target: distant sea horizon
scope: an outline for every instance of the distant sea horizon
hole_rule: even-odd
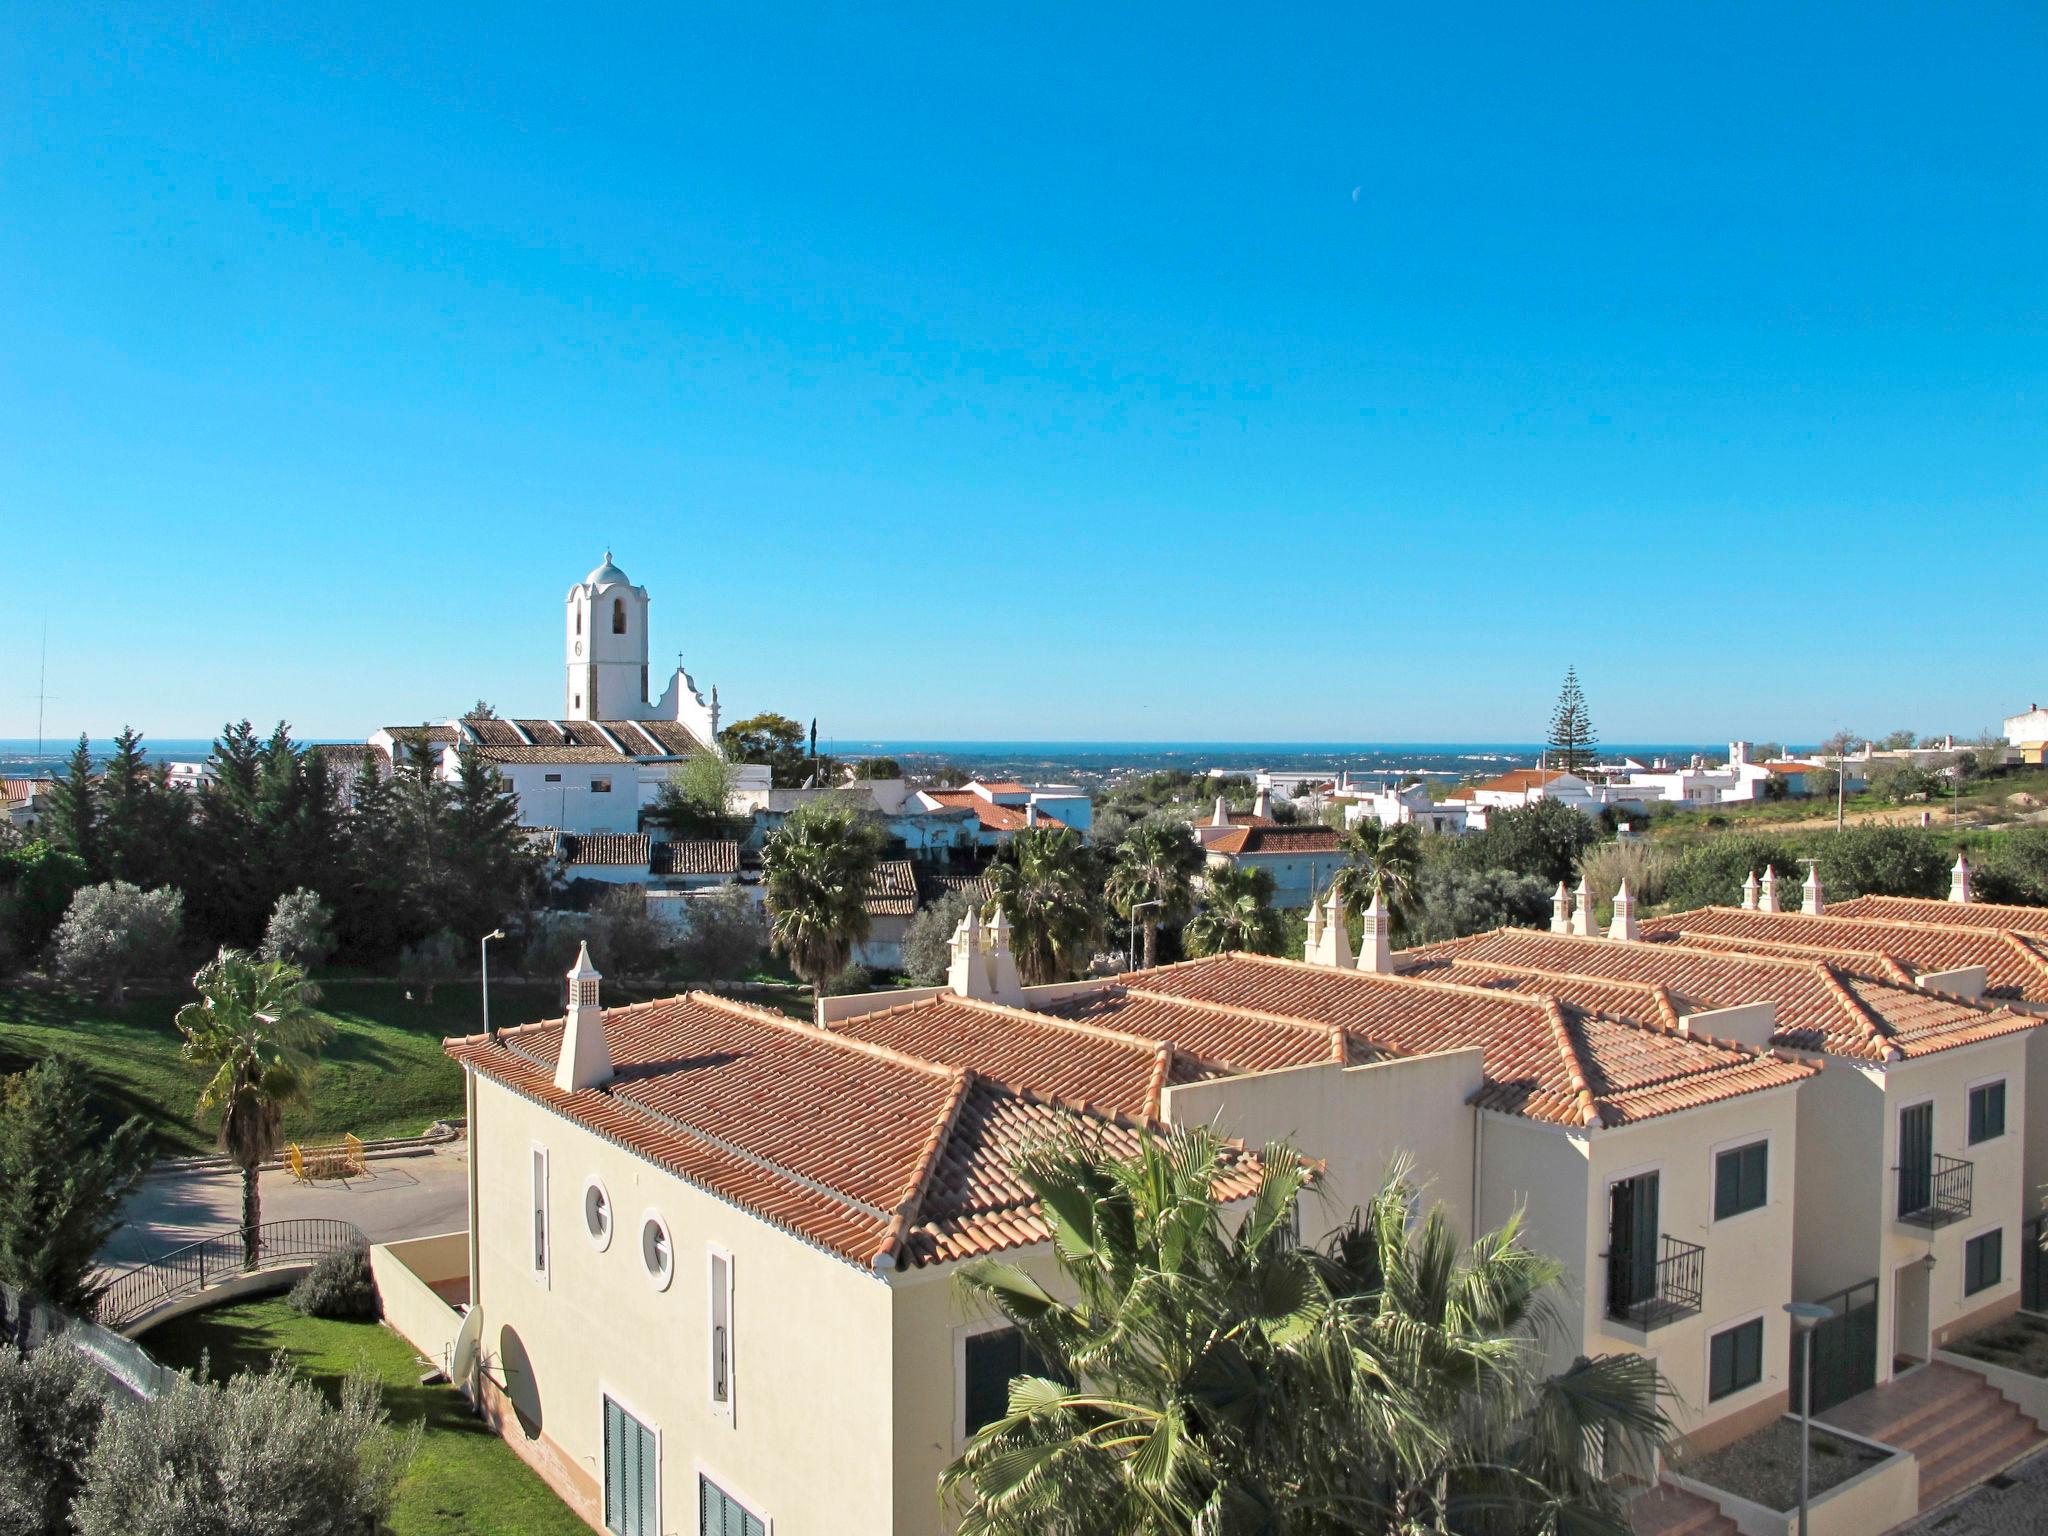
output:
[[[915,770],[944,764],[1007,775],[1076,776],[1096,780],[1149,771],[1349,771],[1357,774],[1462,777],[1534,764],[1545,746],[1539,742],[1197,741],[820,737],[820,751],[839,757],[892,756]],[[14,776],[62,767],[75,743],[46,741],[39,759],[32,739],[0,739],[0,768]],[[1727,743],[1658,743],[1612,742],[1598,747],[1602,758],[1687,759],[1696,754],[1724,756]],[[144,739],[150,761],[200,761],[211,752],[210,738]],[[112,751],[110,739],[88,742],[96,758]],[[307,737],[307,743],[356,739]]]

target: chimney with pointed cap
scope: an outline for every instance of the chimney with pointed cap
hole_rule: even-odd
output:
[[[1817,860],[1808,860],[1809,874],[1803,886],[1803,910],[1809,915],[1824,915],[1825,905],[1821,879],[1819,875]]]
[[[1227,828],[1230,824],[1227,802],[1225,795],[1219,794],[1215,799],[1210,826],[1218,828]]]
[[[1767,864],[1760,884],[1757,911],[1768,914],[1776,914],[1782,911],[1779,889],[1779,878],[1774,864]]]
[[[1568,934],[1572,931],[1571,914],[1571,899],[1566,883],[1560,879],[1553,895],[1550,931],[1554,934]]]
[[[1609,936],[1614,939],[1634,941],[1640,938],[1640,930],[1635,913],[1635,902],[1628,883],[1624,878],[1612,902],[1612,919]]]
[[[1597,937],[1599,932],[1595,911],[1595,900],[1588,881],[1583,876],[1575,892],[1576,909],[1572,921],[1572,932],[1578,936]]]
[[[1391,945],[1391,918],[1376,887],[1373,897],[1364,915],[1364,927],[1357,963],[1357,969],[1377,974],[1393,974],[1395,969]]]
[[[1257,790],[1252,813],[1259,818],[1271,819],[1272,809],[1270,790],[1263,787]]]
[[[1007,1006],[1021,1007],[1023,1003],[1023,987],[1010,942],[1010,927],[1000,905],[994,904],[986,929],[986,965],[990,1000]]]
[[[586,942],[581,945],[575,965],[568,974],[568,1006],[565,1013],[564,1029],[554,1083],[563,1092],[573,1092],[602,1085],[612,1079],[614,1071],[605,1036],[604,1010],[600,1000],[600,973],[594,968]]]
[[[948,985],[955,994],[964,998],[986,999],[989,995],[989,978],[981,948],[980,909],[971,905],[954,931],[950,946],[951,956],[948,975]]]
[[[1967,862],[1966,853],[1959,850],[1958,857],[1952,871],[1952,879],[1948,901],[1959,904],[1968,904],[1971,900],[1970,878],[1971,872]]]
[[[1756,873],[1752,867],[1744,883],[1741,904],[1743,910],[1752,911],[1758,910],[1759,890],[1759,881]]]

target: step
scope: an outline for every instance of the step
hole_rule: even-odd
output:
[[[1891,1444],[1902,1444],[1924,1425],[1941,1422],[1953,1415],[1962,1402],[1990,1389],[1982,1378],[1949,1366],[1928,1366],[1889,1385],[1873,1389],[1880,1395],[1874,1404],[1858,1398],[1841,1407],[1860,1410],[1841,1415],[1840,1426]],[[1917,1398],[1912,1407],[1878,1424],[1877,1414],[1903,1394]],[[1833,1422],[1837,1410],[1831,1410],[1821,1419]]]
[[[1990,1477],[2048,1441],[2030,1420],[2014,1411],[2013,1421],[1992,1434],[1977,1437],[1949,1458],[1923,1459],[1920,1506],[1923,1511]]]
[[[1980,1430],[2018,1411],[1995,1389],[1984,1386],[1973,1394],[1948,1400],[1948,1413],[1941,1416],[1919,1419],[1903,1434],[1897,1430],[1877,1438],[1925,1457],[1925,1448],[1964,1444]]]
[[[1739,1536],[1737,1527],[1724,1516],[1717,1505],[1669,1485],[1661,1485],[1637,1499],[1631,1506],[1631,1524],[1638,1536]]]

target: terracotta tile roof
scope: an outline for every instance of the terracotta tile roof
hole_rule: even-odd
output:
[[[630,723],[652,737],[667,756],[686,756],[695,751],[704,750],[707,745],[699,742],[680,722],[649,720]]]
[[[1967,928],[1999,929],[2034,934],[2048,934],[2048,907],[1977,902],[1957,903],[1936,899],[1869,895],[1828,905],[1828,915],[1869,920]]]
[[[1672,943],[1614,941],[1518,929],[1501,929],[1412,952],[1415,963],[1450,962],[1505,967],[1535,977],[1556,976],[1561,993],[1587,977],[1661,992],[1659,1007],[1672,1010],[1660,1020],[1675,1026],[1677,1016],[1768,1000],[1775,1004],[1778,1026],[1775,1044],[1875,1061],[1928,1054],[2029,1027],[2028,1022],[2004,1011],[1931,995],[1883,978],[1869,980],[1820,957],[1740,954]],[[1583,992],[1564,994],[1629,1018],[1639,1016],[1618,999],[1604,1005]]]
[[[482,746],[520,746],[528,744],[512,721],[502,719],[465,719],[463,723]]]
[[[1817,765],[1792,761],[1773,761],[1756,765],[1776,775],[1789,776],[1796,776],[1818,771]]]
[[[412,740],[422,740],[430,745],[451,745],[455,743],[456,734],[452,726],[445,724],[421,724],[389,726],[382,729],[401,745]]]
[[[1563,771],[1532,768],[1524,768],[1510,771],[1474,787],[1476,791],[1511,793],[1524,793],[1531,789],[1543,787],[1560,778],[1568,776]]]
[[[1692,1039],[1642,1024],[1603,1020],[1550,996],[1331,968],[1249,955],[1223,955],[1128,975],[1124,983],[1191,1001],[1226,1004],[1342,1026],[1359,1060],[1376,1053],[1408,1055],[1479,1046],[1485,1053],[1486,1084],[1477,1101],[1481,1106],[1566,1125],[1621,1124],[1800,1081],[1815,1068],[1729,1045]]]
[[[924,790],[921,794],[946,809],[968,810],[974,813],[982,826],[987,830],[1016,832],[1032,825],[1024,808],[995,804],[968,790]],[[1051,825],[1055,819],[1041,813],[1037,825]]]
[[[1014,1158],[1032,1139],[1080,1124],[1115,1151],[1130,1152],[1153,1126],[1101,1116],[982,1080],[977,1075],[784,1019],[763,1009],[699,993],[606,1011],[604,1031],[617,1075],[601,1087],[563,1094],[551,1081],[563,1034],[560,1019],[443,1043],[452,1059],[850,1263],[873,1268],[912,1267],[1041,1242],[1050,1234],[1012,1170]],[[1235,1148],[1216,1189],[1224,1199],[1242,1199],[1257,1187],[1257,1159]]]
[[[646,834],[580,834],[562,833],[556,843],[557,856],[568,866],[644,867],[648,865],[650,854],[650,840]]]
[[[907,860],[879,861],[870,872],[864,904],[870,917],[913,915],[919,905],[915,875],[911,862]]]
[[[1170,1043],[1191,1065],[1176,1064],[1176,1082],[1223,1072],[1252,1072],[1322,1062],[1365,1062],[1382,1055],[1354,1041],[1339,1025],[1265,1010],[1191,1001],[1173,994],[1146,990],[1145,981],[1152,971],[1127,974],[1118,986],[1056,1000],[1047,1010],[1067,1019],[1099,1025],[1155,1042]]]
[[[650,873],[661,876],[736,875],[739,868],[739,843],[731,840],[683,840],[656,844],[650,851]]]
[[[631,762],[609,746],[565,745],[550,744],[535,746],[483,746],[476,749],[482,761],[508,765],[584,764],[607,764],[623,767]]]
[[[53,779],[21,778],[8,778],[0,781],[0,798],[14,802],[25,801],[40,795],[51,793],[56,785]],[[365,749],[358,747],[354,751],[359,753]]]
[[[1285,854],[1338,854],[1341,847],[1341,836],[1332,828],[1320,826],[1234,825],[1207,844],[1208,852],[1230,855]]]
[[[2024,936],[2005,931],[1876,921],[1825,914],[1751,912],[1737,908],[1707,908],[1645,921],[1644,934],[1665,936],[1706,934],[1778,945],[1793,944],[1824,953],[1836,949],[1888,956],[1916,975],[1978,965],[1987,966],[1987,997],[2048,1004],[2048,958]]]
[[[947,894],[956,892],[962,895],[972,904],[985,904],[993,899],[993,891],[986,873],[968,874],[933,871],[919,866],[915,872],[921,902],[928,903],[935,901]]]

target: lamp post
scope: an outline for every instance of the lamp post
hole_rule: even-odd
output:
[[[1798,1536],[1807,1536],[1810,1489],[1810,1443],[1813,1352],[1813,1333],[1817,1325],[1832,1315],[1831,1309],[1819,1303],[1794,1301],[1785,1304],[1784,1310],[1790,1315],[1795,1332],[1802,1339],[1802,1390],[1800,1468],[1798,1510]]]
[[[1127,970],[1135,970],[1136,940],[1138,928],[1138,913],[1146,908],[1158,908],[1164,905],[1163,900],[1154,899],[1134,903],[1131,909],[1132,926],[1127,945]]]
[[[482,992],[482,1013],[485,1036],[491,1039],[495,1038],[490,1019],[488,987],[488,944],[495,940],[502,940],[505,936],[502,930],[495,929],[480,939],[480,949]]]

